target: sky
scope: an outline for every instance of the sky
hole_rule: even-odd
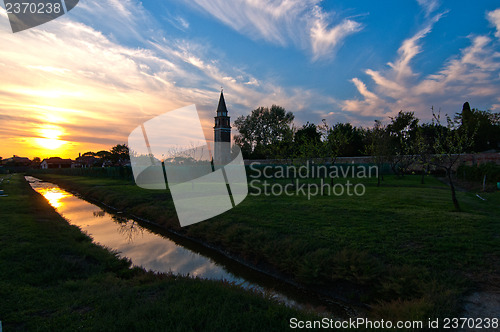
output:
[[[294,114],[297,128],[309,121],[318,124],[325,118],[328,123],[349,122],[357,126],[370,127],[376,119],[386,122],[401,110],[414,112],[424,123],[432,118],[431,107],[452,116],[466,100],[475,108],[500,112],[500,2],[496,0],[466,1],[413,0],[399,1],[352,0],[348,1],[291,0],[82,0],[68,14],[40,26],[13,34],[3,5],[0,1],[0,156],[6,158],[17,155],[31,158],[57,156],[75,158],[80,153],[110,149],[114,145],[127,142],[128,135],[144,122],[168,111],[195,104],[207,139],[213,138],[213,119],[222,87],[232,121],[260,106],[280,105]]]

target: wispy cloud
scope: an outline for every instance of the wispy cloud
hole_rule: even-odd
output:
[[[314,15],[314,19],[308,24],[312,24],[310,31],[313,59],[314,60],[331,55],[336,46],[337,46],[349,35],[359,31],[362,29],[362,25],[355,21],[348,19],[344,19],[338,24],[330,28],[328,26],[328,22],[327,15],[319,6],[315,6],[313,11]]]
[[[321,6],[321,0],[195,0],[188,3],[196,4],[199,8],[235,30],[253,39],[260,39],[283,46],[291,44],[309,52],[314,60],[331,57],[337,49],[348,36],[361,30],[363,26],[354,20],[340,17],[334,13],[325,12]]]
[[[119,40],[123,42],[134,40],[135,41],[145,40],[143,31],[148,31],[150,35],[158,26],[155,22],[154,18],[145,10],[140,0],[110,0],[100,1],[90,0],[88,1],[80,1],[78,5],[67,15],[73,20],[92,27],[99,31],[105,31],[109,33],[109,37],[114,41]]]
[[[184,32],[188,31],[190,27],[190,24],[188,20],[182,16],[178,15],[175,15],[167,11],[166,10],[166,14],[163,17],[163,19],[169,22],[175,28]]]
[[[487,16],[487,17],[490,22],[490,23],[494,25],[496,29],[495,36],[498,38],[500,38],[500,8],[498,9],[497,9],[488,13]]]
[[[395,80],[399,82],[410,78],[414,75],[412,69],[410,65],[411,60],[423,50],[419,42],[422,39],[429,33],[432,31],[432,28],[435,23],[440,20],[444,13],[436,15],[419,31],[415,35],[408,39],[406,39],[398,50],[398,56],[397,60],[393,63],[387,63],[394,70],[395,76]]]
[[[182,17],[178,16],[175,19],[181,27],[185,30],[189,29],[189,25],[190,26],[188,21]]]
[[[417,72],[412,65],[412,61],[419,53],[425,56],[421,42],[424,37],[432,32],[433,26],[444,14],[438,14],[428,20],[425,26],[413,36],[403,41],[396,59],[393,63],[388,63],[390,69],[380,71],[368,69],[364,72],[372,79],[372,92],[366,84],[358,78],[351,79],[363,99],[349,99],[341,102],[342,109],[372,119],[393,115],[400,110],[415,111],[422,119],[429,119],[430,115],[429,110],[430,106],[440,107],[445,105],[458,107],[447,111],[454,112],[465,101],[480,103],[484,100],[496,99],[500,102],[500,59],[499,44],[486,35],[470,36],[471,45],[463,49],[460,53],[446,61],[438,72],[424,76]],[[488,19],[494,23],[499,11],[487,12]],[[500,105],[494,104],[491,109],[499,108]]]
[[[439,0],[417,0],[418,4],[424,9],[427,16],[434,12],[438,8],[440,4]]]

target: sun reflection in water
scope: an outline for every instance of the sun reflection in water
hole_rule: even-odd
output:
[[[53,187],[51,188],[40,188],[38,191],[43,197],[49,201],[50,205],[54,207],[55,208],[60,208],[64,204],[61,200],[72,195],[59,188],[55,188]]]

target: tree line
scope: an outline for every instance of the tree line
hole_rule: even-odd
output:
[[[348,123],[338,123],[331,125],[325,120],[318,124],[308,122],[298,129],[293,124],[294,114],[275,104],[271,108],[259,107],[246,116],[241,116],[233,123],[240,133],[235,136],[235,143],[239,145],[246,159],[290,159],[329,158],[333,164],[338,157],[372,156],[374,162],[380,166],[389,164],[395,175],[401,176],[406,173],[411,165],[418,163],[422,169],[422,179],[431,166],[445,171],[450,187],[455,208],[460,209],[456,196],[452,173],[462,154],[500,149],[500,113],[471,109],[469,103],[465,102],[461,111],[456,113],[451,117],[447,115],[441,116],[440,111],[435,112],[432,107],[432,122],[422,124],[413,112],[401,111],[386,124],[377,119],[371,128],[356,127]],[[379,172],[378,185],[380,185],[381,172]]]
[[[128,164],[130,161],[129,153],[129,149],[127,144],[118,144],[114,146],[108,151],[103,150],[96,152],[89,151],[84,153],[79,157],[78,156],[77,161],[85,158],[86,157],[94,157],[95,160],[92,161],[92,166],[122,166]]]
[[[239,145],[247,159],[278,159],[301,158],[344,157],[411,154],[417,150],[421,152],[424,147],[432,152],[437,148],[434,143],[444,131],[456,131],[461,134],[475,135],[470,145],[464,146],[464,152],[477,152],[500,149],[500,113],[471,109],[467,101],[463,106],[462,111],[455,113],[453,118],[446,116],[441,118],[440,112],[436,112],[432,109],[433,120],[429,123],[421,123],[413,112],[400,111],[397,116],[389,118],[389,123],[385,125],[382,121],[376,119],[372,128],[356,127],[349,123],[337,123],[331,126],[324,118],[319,125],[308,122],[301,127],[297,128],[294,123],[294,114],[277,105],[273,105],[269,108],[265,107],[260,107],[254,110],[249,115],[238,117],[234,123],[239,133],[235,138],[235,143]]]

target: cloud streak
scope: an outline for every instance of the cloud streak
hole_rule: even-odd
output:
[[[427,16],[428,16],[432,13],[438,8],[440,4],[439,0],[417,0],[418,4],[424,9]]]
[[[188,3],[196,6],[199,10],[209,14],[233,29],[255,40],[261,39],[271,43],[283,46],[293,45],[310,53],[314,61],[325,58],[331,58],[335,51],[348,36],[360,31],[362,27],[361,23],[347,18],[341,18],[331,13],[325,12],[320,5],[321,0],[195,0]]]
[[[402,42],[395,61],[388,63],[389,69],[380,70],[366,69],[365,73],[371,80],[371,91],[361,79],[357,78],[351,79],[362,99],[356,98],[344,100],[340,104],[343,111],[354,113],[366,118],[371,119],[395,115],[400,110],[415,111],[416,115],[423,119],[429,119],[431,115],[429,110],[431,106],[438,107],[444,106],[452,108],[445,111],[453,113],[459,110],[460,105],[466,101],[470,101],[473,105],[486,104],[493,99],[500,101],[500,60],[499,43],[486,35],[469,36],[470,45],[462,50],[456,55],[449,58],[436,73],[423,76],[414,70],[412,62],[417,56],[426,56],[422,46],[422,41],[432,30],[433,25],[443,17],[444,13],[430,17],[424,27],[415,34]],[[496,25],[499,9],[486,14],[486,18]],[[500,105],[492,104],[492,110],[500,110]],[[498,34],[498,27],[495,35]]]
[[[487,15],[487,19],[489,20],[491,24],[495,26],[496,30],[495,35],[497,38],[500,38],[500,8],[498,9],[497,9],[488,13]]]

